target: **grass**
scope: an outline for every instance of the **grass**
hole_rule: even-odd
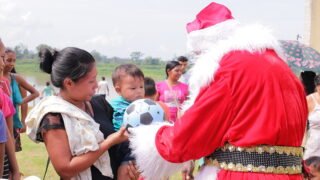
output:
[[[31,141],[26,135],[27,134],[21,134],[22,148],[24,149],[20,152],[16,153],[17,154],[17,158],[20,169],[20,170],[24,175],[24,177],[33,175],[42,178],[44,174],[48,157],[47,152],[43,143],[41,143],[37,144]],[[46,177],[47,180],[54,180],[59,179],[58,175],[56,173],[51,164],[50,163]]]
[[[23,150],[20,152],[16,153],[20,170],[24,175],[24,177],[30,176],[32,175],[37,176],[42,179],[43,176],[45,171],[48,156],[44,144],[42,143],[37,144],[33,142],[27,137],[25,133],[21,135],[22,146]],[[59,177],[56,173],[51,163],[50,163],[46,177],[46,180],[57,180],[60,178]],[[181,179],[181,177],[180,173],[177,173],[170,178],[170,180],[177,180]]]
[[[16,69],[18,73],[23,75],[24,76],[32,77],[34,78],[36,83],[39,84],[43,84],[50,79],[50,76],[39,69],[39,62],[35,60],[18,60],[16,63]],[[160,80],[164,80],[165,78],[165,65],[138,65],[139,68],[143,71],[144,75],[152,78],[157,81]],[[102,76],[111,77],[111,75],[116,66],[120,65],[119,64],[111,63],[98,63],[97,66],[98,74],[98,78]]]

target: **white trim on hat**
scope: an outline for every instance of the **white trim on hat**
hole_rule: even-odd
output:
[[[239,22],[233,19],[231,19],[203,29],[190,32],[187,36],[187,49],[190,51],[201,52],[205,51],[209,49],[218,41],[229,38],[233,31],[239,26]]]

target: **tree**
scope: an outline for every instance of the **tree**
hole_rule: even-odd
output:
[[[159,65],[161,60],[159,59],[161,58],[156,58],[149,56],[147,57],[146,57],[144,61],[145,61],[145,64],[154,65]]]
[[[143,55],[143,53],[138,51],[135,51],[131,53],[130,56],[133,61],[137,61],[140,60]]]
[[[99,62],[102,61],[102,56],[98,51],[94,50],[92,51],[91,52],[92,57],[93,56],[95,60]]]
[[[28,52],[27,47],[27,46],[21,43],[17,45],[14,47],[14,50],[16,54],[16,58],[18,59],[22,59],[24,57],[25,53],[26,53]]]

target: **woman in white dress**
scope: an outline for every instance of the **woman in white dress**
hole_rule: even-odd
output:
[[[307,100],[309,113],[308,119],[309,123],[308,137],[306,143],[306,147],[305,145],[306,150],[304,155],[304,159],[306,159],[312,156],[320,156],[320,75],[317,75],[314,80],[316,88],[315,92],[307,96]]]

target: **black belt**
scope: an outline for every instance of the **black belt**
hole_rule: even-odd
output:
[[[222,169],[234,171],[247,172],[261,172],[265,173],[286,174],[300,174],[302,166],[301,167],[302,157],[302,148],[298,147],[271,146],[258,146],[246,148],[242,148],[236,147],[229,144],[222,148],[215,151],[211,156],[211,158],[218,161],[219,165]]]

